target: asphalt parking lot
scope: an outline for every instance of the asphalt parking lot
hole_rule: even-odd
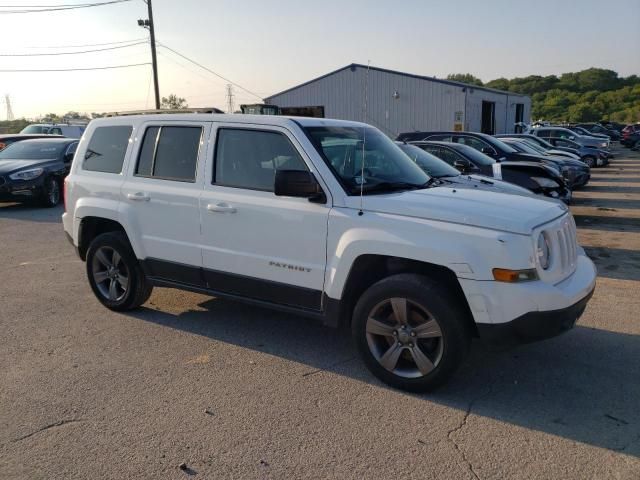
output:
[[[5,203],[0,210],[0,479],[200,478],[284,479],[288,478],[639,479],[640,470],[640,154],[620,149],[610,166],[594,170],[591,184],[575,193],[573,206],[581,243],[599,267],[597,291],[577,327],[562,337],[508,351],[490,351],[476,341],[466,364],[450,384],[432,395],[412,395],[385,387],[366,371],[345,335],[300,318],[199,295],[158,288],[141,311],[119,315],[100,306],[85,280],[84,268],[61,233],[61,207],[52,211]]]

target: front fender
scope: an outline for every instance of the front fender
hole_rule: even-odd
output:
[[[366,212],[360,217],[353,209],[333,209],[329,219],[328,254],[325,282],[325,291],[330,298],[340,299],[352,266],[360,255],[378,255],[395,257],[438,265],[452,270],[458,278],[477,280],[493,280],[492,268],[526,269],[536,266],[530,236],[501,232],[465,225],[385,214]]]

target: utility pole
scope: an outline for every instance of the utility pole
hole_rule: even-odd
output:
[[[153,77],[154,81],[155,101],[156,109],[160,109],[160,100],[158,76],[157,62],[156,51],[155,30],[153,18],[152,4],[152,0],[145,0],[148,8],[148,19],[144,20],[138,20],[138,25],[144,28],[148,28],[150,33],[150,40],[152,61]]]
[[[11,105],[9,93],[5,95],[6,107],[6,116],[8,121],[10,121],[14,120],[14,116]]]
[[[227,89],[227,113],[232,114],[234,111],[234,99],[233,86],[232,84],[228,84],[226,85]]]

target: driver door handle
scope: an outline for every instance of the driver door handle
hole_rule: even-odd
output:
[[[129,193],[127,194],[127,198],[132,201],[149,201],[150,197],[146,194],[142,192],[137,192],[135,193]]]
[[[206,209],[210,212],[215,213],[236,213],[236,208],[224,202],[219,202],[221,203],[212,204],[208,204]]]

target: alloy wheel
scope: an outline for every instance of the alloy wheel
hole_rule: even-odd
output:
[[[121,256],[114,248],[103,246],[96,250],[92,260],[92,271],[93,279],[100,293],[105,299],[116,302],[122,300],[125,296],[129,288],[129,270],[123,261]]]
[[[58,183],[54,178],[49,181],[49,186],[47,190],[48,199],[52,205],[58,205],[60,198],[60,188]]]
[[[366,337],[369,348],[374,357],[382,367],[396,375],[406,378],[418,378],[427,375],[437,367],[442,358],[444,343],[443,333],[437,320],[422,306],[406,298],[389,298],[377,304],[369,313],[366,323]]]

